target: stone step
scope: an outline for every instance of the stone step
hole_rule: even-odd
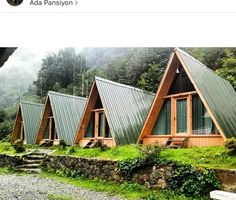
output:
[[[46,156],[36,155],[28,155],[24,157],[24,159],[29,160],[44,160],[42,159]]]
[[[45,153],[39,152],[34,152],[27,154],[30,155],[34,155],[41,156],[45,156]]]
[[[31,173],[38,174],[42,172],[42,170],[38,168],[19,168],[21,169],[17,169],[17,171],[27,173]]]
[[[24,159],[24,164],[41,164],[42,160],[32,160]]]
[[[16,167],[17,169],[26,168],[30,169],[31,168],[35,169],[36,168],[40,168],[40,164],[22,164],[24,165],[20,165]]]

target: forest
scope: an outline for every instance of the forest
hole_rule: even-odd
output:
[[[161,80],[163,74],[165,70],[168,60],[173,48],[84,48],[80,51],[74,48],[64,48],[55,53],[48,53],[43,59],[41,65],[33,66],[24,71],[16,70],[12,71],[10,75],[0,73],[1,83],[0,89],[1,93],[0,102],[0,139],[9,140],[17,109],[18,104],[20,99],[30,101],[44,103],[48,91],[55,91],[68,94],[87,97],[95,76],[97,76],[143,89],[155,93]],[[236,90],[236,48],[181,48],[213,70],[220,76],[228,80]],[[32,69],[36,74],[29,73]]]

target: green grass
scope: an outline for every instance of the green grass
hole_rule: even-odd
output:
[[[0,168],[0,175],[5,174],[13,173],[10,169],[3,167],[5,168]]]
[[[16,154],[15,150],[12,146],[11,143],[7,142],[1,142],[0,140],[0,154],[8,154],[12,155]]]
[[[74,199],[70,196],[64,195],[59,195],[52,194],[48,195],[48,200],[72,200]]]
[[[129,200],[144,199],[155,200],[153,199],[164,200],[193,200],[193,198],[189,198],[183,195],[177,195],[176,193],[169,191],[164,191],[150,190],[144,187],[137,184],[133,184],[125,183],[121,184],[100,180],[89,179],[79,178],[72,179],[72,178],[65,177],[54,174],[43,172],[40,176],[50,178],[64,183],[69,184],[88,189],[101,192],[106,192],[111,195],[119,196]]]
[[[234,169],[236,168],[236,155],[234,156],[229,156],[225,147],[205,147],[203,148],[190,148],[184,149],[186,148],[180,149],[167,149],[161,152],[161,157],[165,158],[169,160],[173,160],[181,162],[181,163],[190,164],[194,166],[201,167],[215,168]]]
[[[103,151],[99,148],[84,149],[79,147],[66,147],[64,150],[59,148],[52,154],[57,155],[66,155],[82,157],[89,158],[93,158],[104,159],[109,160],[107,159],[116,160],[123,160],[135,158],[139,156],[140,156],[140,152],[137,147],[136,145],[123,145],[125,146],[114,147]],[[70,154],[70,149],[73,148],[75,152],[71,153]]]
[[[39,145],[24,145],[25,149],[25,151],[21,153],[16,153],[16,152],[14,148],[11,144],[10,142],[4,142],[0,141],[0,154],[16,155],[20,155],[30,151],[33,149],[45,149],[45,147],[39,147]],[[55,146],[51,146],[53,147],[46,147],[53,150],[55,149],[59,149]]]

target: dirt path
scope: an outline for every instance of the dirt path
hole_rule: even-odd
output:
[[[0,175],[0,199],[3,200],[47,200],[50,195],[55,195],[67,197],[71,197],[74,200],[114,200],[121,200],[121,198],[110,196],[107,193],[97,192],[81,188],[71,185],[59,182],[55,180],[40,177],[37,175],[21,175],[11,174],[9,175]]]

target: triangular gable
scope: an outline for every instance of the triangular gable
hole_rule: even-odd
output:
[[[35,141],[39,125],[42,113],[44,106],[43,104],[40,104],[28,102],[22,102],[24,101],[20,102],[19,108],[17,114],[16,120],[13,132],[12,141],[16,140],[20,130],[20,122],[23,121],[24,130],[25,136],[26,144],[35,144]]]
[[[112,136],[115,140],[116,145],[119,145],[132,143],[136,143],[140,131],[142,127],[149,110],[154,97],[154,95],[152,94],[136,88],[97,77],[96,77],[92,88],[90,94],[83,118],[82,119],[75,141],[75,143],[79,143],[79,141],[83,136],[87,128],[89,120],[91,116],[91,111],[94,107],[98,96],[100,97]]]
[[[37,138],[37,142],[38,144],[41,139],[43,139],[44,134],[47,124],[47,118],[48,118],[50,114],[50,110],[51,110],[54,118],[56,130],[57,130],[57,135],[59,140],[64,140],[66,144],[71,145],[73,144],[74,139],[81,117],[84,110],[87,99],[86,98],[69,95],[67,95],[55,92],[49,91],[44,112]]]
[[[161,82],[149,113],[139,137],[138,143],[147,135],[151,134],[153,128],[163,103],[162,97],[167,95],[175,76],[176,71],[178,67],[178,63],[180,63],[191,81],[195,89],[213,121],[217,128],[220,132],[223,137],[232,137],[236,132],[236,125],[235,127],[236,119],[236,94],[229,82],[223,79],[217,75],[210,69],[186,53],[176,47],[170,58],[164,75]],[[227,112],[230,110],[229,114]]]

